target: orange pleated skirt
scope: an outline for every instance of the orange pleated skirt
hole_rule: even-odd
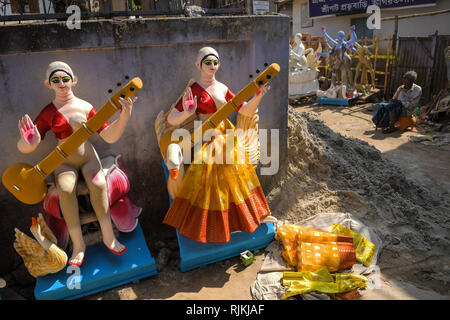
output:
[[[245,161],[236,161],[231,164],[203,161],[199,164],[192,163],[184,175],[183,180],[171,205],[165,217],[163,222],[177,229],[181,235],[198,242],[207,243],[224,243],[230,241],[230,233],[237,231],[252,233],[259,227],[261,220],[270,214],[270,209],[254,169],[245,154]],[[206,142],[201,149],[204,160],[214,154],[214,148],[210,149],[212,142]],[[237,160],[237,142],[231,147],[223,146],[225,155],[227,151],[234,153],[233,158]],[[226,133],[222,135],[221,143],[227,142]]]

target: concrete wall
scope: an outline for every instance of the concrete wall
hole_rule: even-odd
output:
[[[347,33],[349,29],[351,19],[367,16],[366,14],[359,14],[340,16],[335,16],[320,18],[314,18],[313,27],[301,28],[300,7],[301,3],[305,3],[309,0],[293,0],[293,34],[298,33],[308,33],[313,36],[317,36],[321,35],[321,26],[326,26],[328,33],[332,36],[336,34],[340,29]],[[450,34],[450,26],[449,21],[450,17],[450,13],[447,13],[438,15],[426,17],[411,18],[399,20],[398,37],[420,36],[418,37],[428,36],[435,33],[436,29],[441,34],[447,35]],[[381,18],[388,17],[399,16],[429,12],[450,9],[450,1],[446,0],[437,0],[435,6],[411,8],[381,9]],[[381,21],[381,30],[374,30],[374,34],[380,39],[386,38],[394,33],[394,20],[389,21]]]
[[[264,63],[277,62],[281,67],[281,72],[272,82],[272,89],[264,98],[260,107],[260,128],[280,128],[280,154],[286,154],[287,145],[288,65],[289,17],[279,15],[263,16],[141,19],[118,22],[107,20],[83,22],[80,30],[68,30],[63,22],[43,23],[0,27],[0,113],[0,151],[0,173],[16,162],[35,164],[43,159],[57,144],[52,133],[48,134],[38,149],[30,155],[21,154],[15,146],[19,137],[17,126],[18,118],[27,112],[33,119],[46,104],[53,100],[53,94],[43,84],[48,63],[55,60],[66,61],[80,80],[74,91],[77,96],[100,108],[110,96],[108,89],[118,90],[117,83],[126,83],[125,76],[133,77],[138,76],[143,80],[144,86],[134,107],[132,117],[120,141],[111,145],[104,143],[97,135],[91,138],[100,156],[122,153],[129,170],[128,174],[131,184],[130,196],[136,204],[144,208],[140,220],[150,245],[155,239],[174,235],[174,229],[161,224],[168,207],[168,199],[159,151],[154,130],[154,121],[160,110],[167,110],[183,90],[189,79],[198,75],[194,62],[198,49],[206,45],[215,46],[221,57],[221,68],[216,77],[236,93],[249,82],[249,74],[255,75],[255,69],[264,69]],[[14,226],[28,233],[32,217],[42,210],[42,204],[30,206],[21,203],[0,186],[0,202],[2,209],[0,220],[0,276],[20,261],[13,248]],[[263,188],[270,179],[262,177]]]

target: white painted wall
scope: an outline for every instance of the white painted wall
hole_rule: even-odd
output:
[[[332,36],[336,34],[340,29],[347,33],[349,29],[351,19],[367,16],[364,14],[360,14],[341,16],[335,16],[319,18],[314,18],[313,27],[305,28],[301,27],[300,7],[302,3],[307,3],[309,0],[293,0],[293,28],[292,33],[308,33],[313,36],[317,36],[321,35],[321,26],[326,26],[328,33]],[[398,32],[398,36],[402,37],[417,36],[428,36],[434,34],[437,29],[440,34],[450,35],[450,13],[447,13],[438,15],[425,17],[410,18],[399,20]],[[437,0],[436,5],[425,7],[413,8],[381,9],[381,17],[392,17],[396,15],[400,16],[421,13],[450,9],[450,0]],[[380,30],[374,30],[374,34],[379,38],[386,38],[394,33],[394,20],[390,21],[382,21]]]

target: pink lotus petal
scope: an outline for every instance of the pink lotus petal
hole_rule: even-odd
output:
[[[116,201],[128,193],[130,189],[130,184],[128,179],[125,173],[119,168],[115,167],[110,173],[107,178],[108,190],[109,194],[108,194],[110,206],[114,205]]]
[[[125,196],[117,201],[110,209],[111,217],[114,223],[118,229],[122,232],[130,232],[134,230],[138,222],[137,217],[141,214],[142,208],[136,206],[131,202],[127,196]]]
[[[47,194],[44,200],[43,205],[45,212],[50,214],[54,217],[58,219],[63,219],[63,217],[60,211],[59,204],[59,200],[56,187],[53,184],[48,190]]]
[[[138,223],[137,219],[142,212],[142,208],[133,204],[126,194],[130,191],[130,183],[125,172],[126,168],[121,155],[116,157],[116,167],[113,168],[106,177],[108,185],[108,195],[110,206],[111,217],[118,229],[122,232],[130,232],[134,230]],[[66,224],[60,211],[59,200],[56,187],[53,184],[49,189],[46,197],[43,203],[45,213],[44,218],[49,227],[54,233],[58,241],[58,246],[64,249],[68,246],[69,236]]]

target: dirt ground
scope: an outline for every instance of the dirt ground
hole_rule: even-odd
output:
[[[347,108],[313,104],[295,108],[301,111],[310,111],[317,112],[322,120],[333,130],[345,136],[357,138],[367,142],[382,152],[387,158],[403,167],[408,173],[409,177],[418,180],[421,184],[425,183],[429,188],[438,190],[447,195],[450,189],[450,172],[449,168],[450,150],[450,145],[437,147],[432,145],[425,145],[415,142],[410,142],[410,137],[428,135],[433,135],[433,131],[426,131],[420,127],[400,133],[399,131],[389,134],[383,134],[380,129],[376,130],[371,120],[375,107],[371,104],[359,105]]]
[[[438,193],[444,197],[448,197],[450,182],[450,172],[449,168],[450,150],[449,145],[440,146],[428,145],[410,141],[410,136],[420,136],[433,134],[417,130],[401,133],[382,134],[381,131],[376,132],[371,120],[374,109],[371,105],[360,105],[346,108],[330,106],[314,105],[295,107],[299,111],[315,111],[319,118],[334,131],[345,137],[351,137],[363,140],[380,151],[385,157],[403,168],[405,174],[432,193]],[[89,300],[134,299],[155,299],[246,300],[251,299],[250,288],[255,279],[264,259],[264,250],[255,253],[255,263],[244,269],[238,257],[219,262],[183,273],[178,268],[178,260],[172,257],[168,264],[156,275],[146,279],[83,298]],[[442,280],[437,282],[433,280],[436,274],[428,270],[427,265],[446,264],[440,268],[448,273],[448,257],[431,257],[408,264],[408,254],[390,267],[389,260],[398,257],[398,253],[389,252],[388,247],[379,261],[386,261],[381,269],[382,277],[381,289],[363,290],[362,300],[383,299],[450,299],[449,284]],[[398,275],[408,273],[410,281]],[[442,212],[443,220],[448,219],[448,213]],[[415,277],[421,277],[420,281],[415,281]],[[427,278],[427,274],[434,275]]]

